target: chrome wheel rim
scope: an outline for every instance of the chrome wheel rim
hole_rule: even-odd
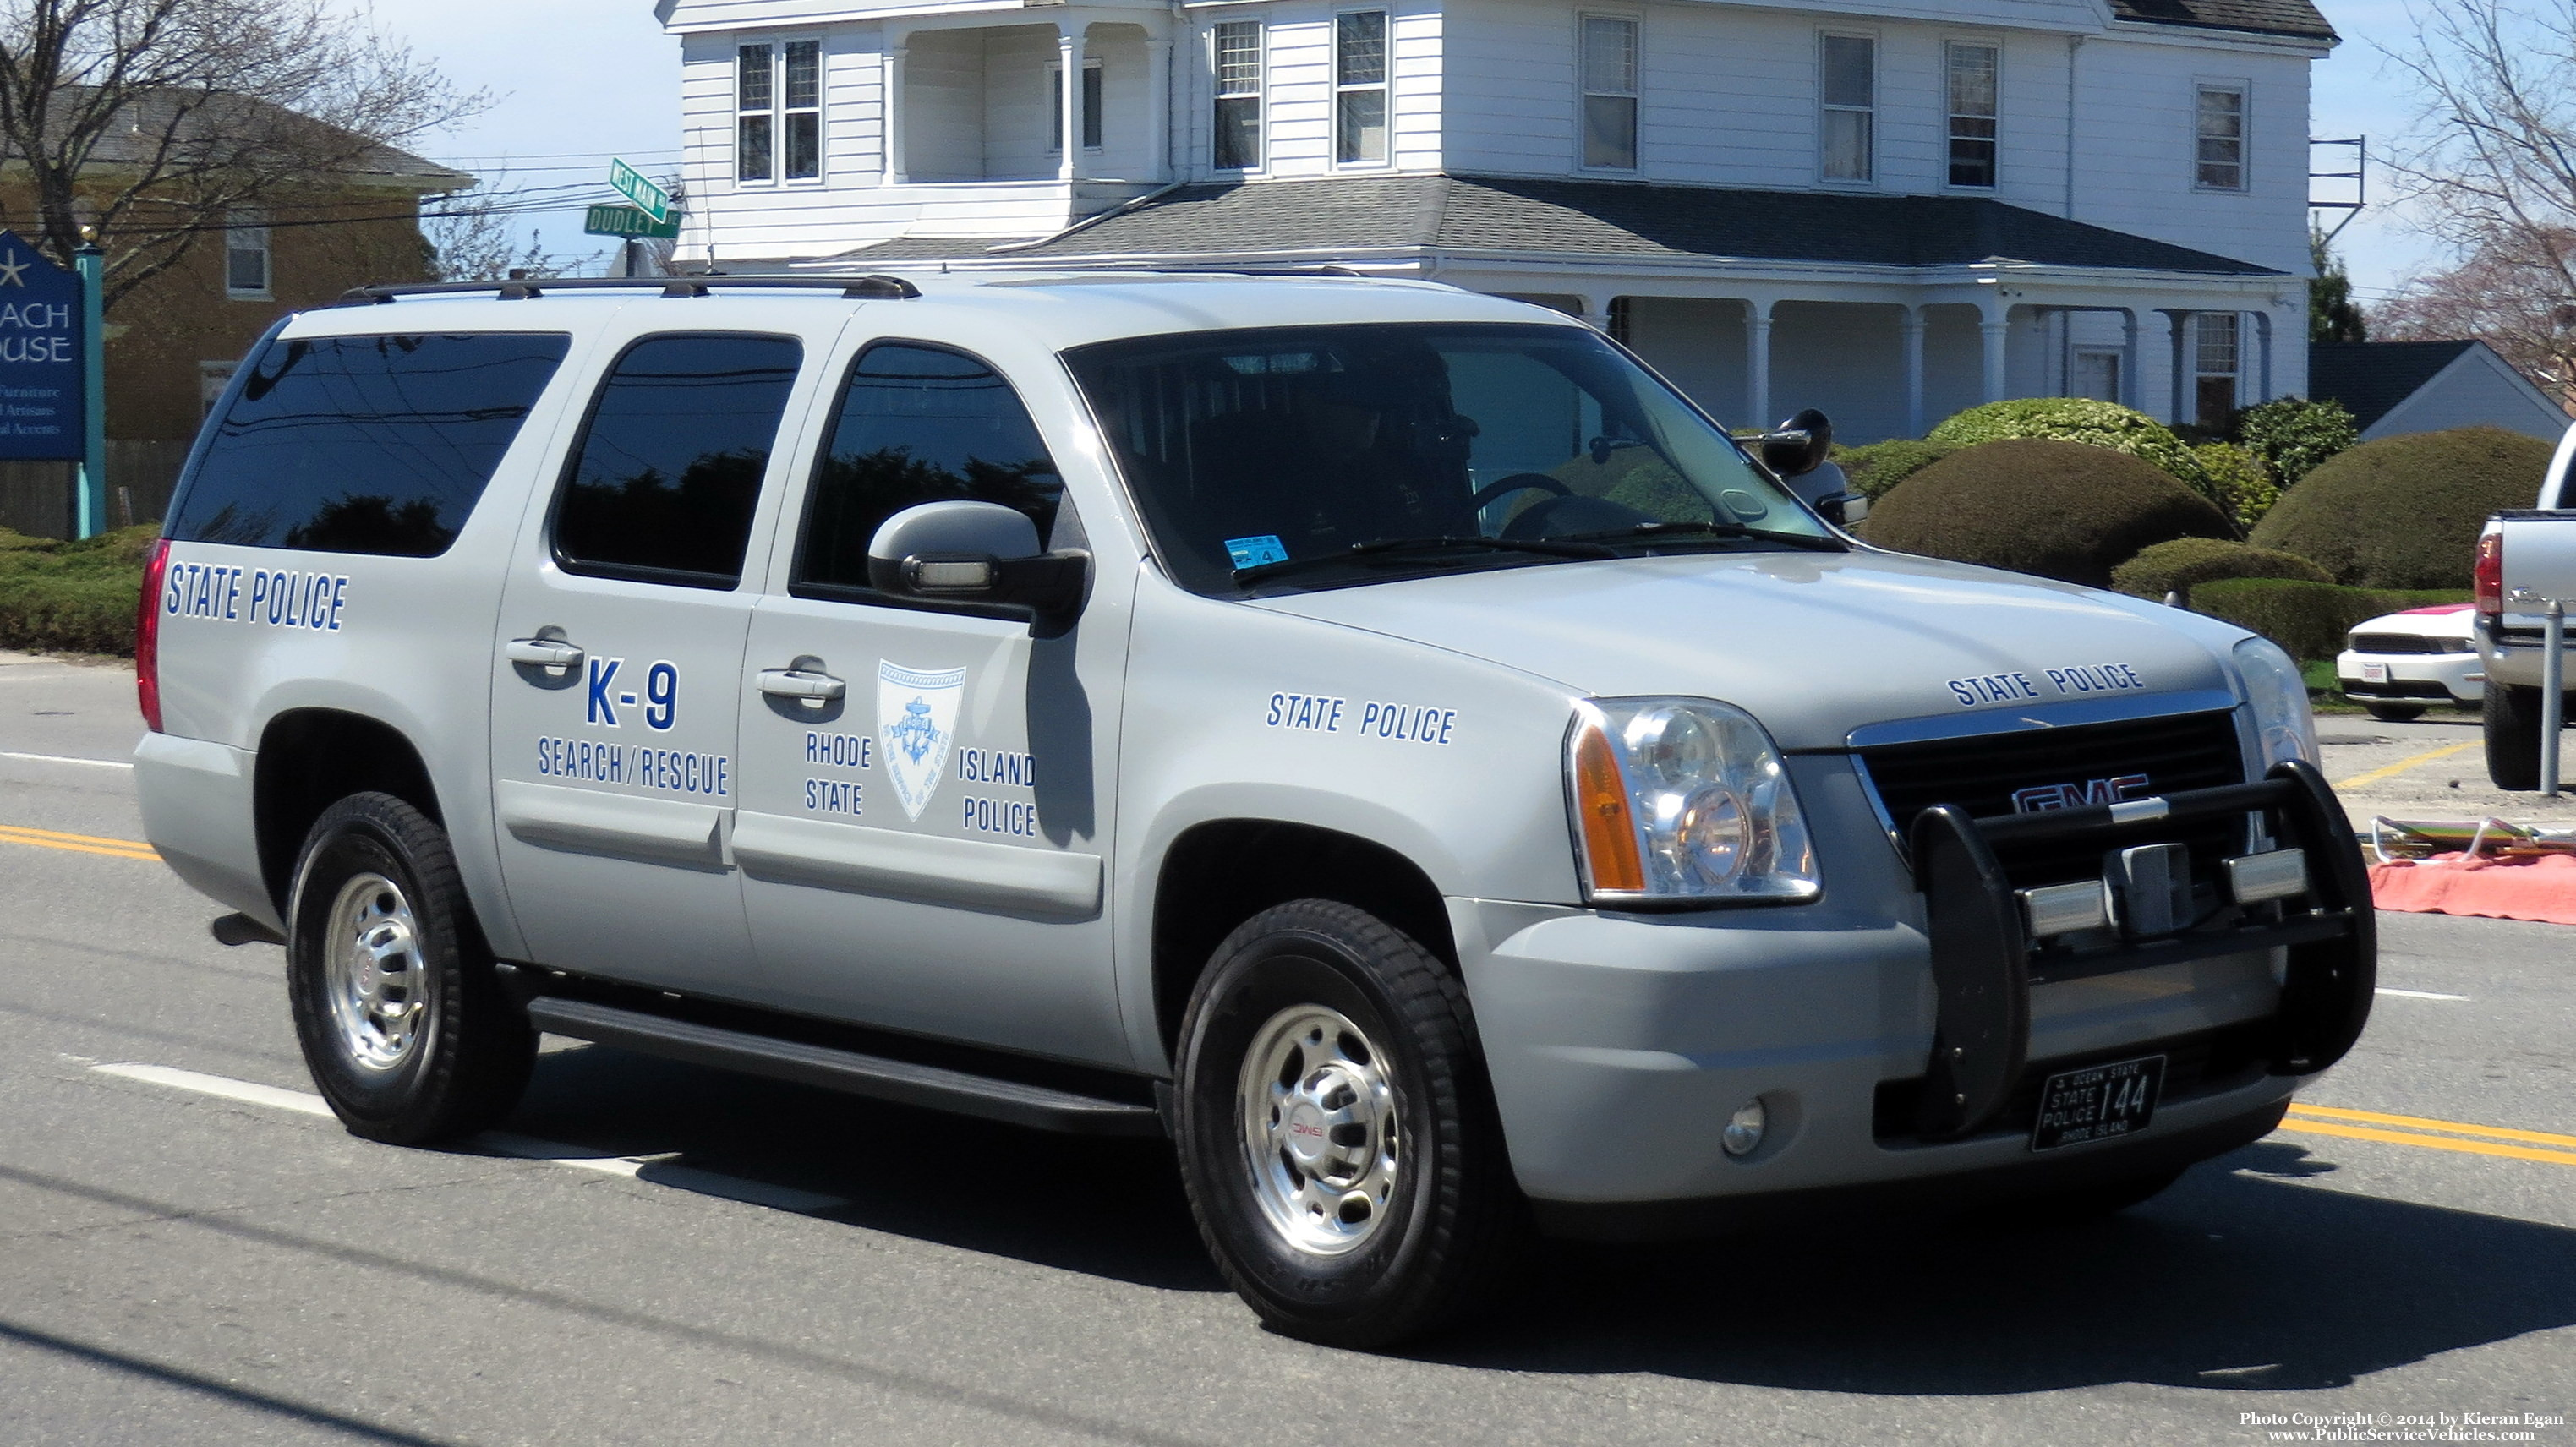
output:
[[[1389,1215],[1401,1157],[1394,1084],[1383,1052],[1347,1017],[1319,1005],[1298,1005],[1276,1013],[1256,1034],[1244,1061],[1238,1087],[1246,1165],[1261,1214],[1289,1246],[1308,1253],[1333,1257],[1355,1250],[1373,1238]]]
[[[346,881],[333,902],[323,940],[329,1005],[345,1054],[357,1067],[385,1072],[401,1065],[411,1056],[427,1022],[429,991],[417,920],[399,885],[377,873],[362,873]]]

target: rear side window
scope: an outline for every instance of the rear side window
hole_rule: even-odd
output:
[[[628,348],[604,381],[569,469],[553,526],[557,560],[568,571],[690,586],[731,588],[739,581],[760,486],[801,360],[801,343],[782,337],[693,334],[651,337]]]
[[[213,427],[165,532],[173,540],[414,557],[437,556],[452,544],[535,402],[569,349],[563,334],[431,334],[308,338],[274,342],[254,360],[231,406]]]
[[[868,348],[852,370],[813,484],[795,582],[837,589],[867,587],[867,546],[884,519],[906,507],[947,498],[999,502],[1030,515],[1041,539],[1048,538],[1062,494],[1062,482],[1024,404],[1008,381],[980,360],[944,349],[897,343]]]

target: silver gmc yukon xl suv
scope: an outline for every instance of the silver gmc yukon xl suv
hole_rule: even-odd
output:
[[[352,1132],[399,1144],[471,1134],[513,1108],[542,1031],[1058,1131],[1168,1136],[1212,1256],[1267,1321],[1315,1341],[1371,1347],[1431,1328],[1514,1277],[1523,1232],[1645,1238],[1889,1198],[2110,1211],[2272,1128],[2296,1087],[2345,1053],[2367,1018],[2376,949],[2358,853],[2322,780],[2300,673],[2274,646],[2208,618],[2083,588],[1873,549],[1822,519],[1781,478],[1814,468],[1822,436],[1775,433],[1768,467],[1622,349],[1566,317],[1426,283],[1198,275],[986,274],[377,288],[282,323],[243,364],[197,445],[146,579],[138,776],[150,840],[187,882],[286,941],[291,1011],[316,1084]]]

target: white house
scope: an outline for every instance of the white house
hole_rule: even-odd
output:
[[[682,45],[688,219],[678,260],[719,269],[1067,266],[1303,267],[1332,265],[1522,296],[1584,316],[1626,341],[1721,417],[1745,424],[1821,405],[1850,440],[1914,434],[1961,406],[2012,395],[2093,394],[2186,422],[2304,388],[2308,70],[2336,41],[2310,0],[1161,0],[658,0],[657,16]]]

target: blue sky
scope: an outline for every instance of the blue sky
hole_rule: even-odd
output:
[[[389,0],[374,11],[381,27],[407,40],[462,87],[490,90],[498,103],[473,123],[427,140],[419,149],[485,177],[488,185],[531,192],[533,200],[562,208],[531,213],[522,223],[557,253],[602,254],[607,243],[580,235],[582,206],[603,199],[608,156],[623,155],[649,174],[666,173],[677,160],[678,49],[653,20],[651,0]],[[2389,148],[2413,118],[2380,47],[2401,49],[2413,35],[2404,0],[2319,0],[2345,41],[2332,58],[2314,67],[2311,137],[2368,136],[2374,151]],[[2338,241],[2364,302],[2384,296],[2440,253],[2385,206],[2364,211]],[[2384,175],[2374,174],[2372,192],[2385,196]],[[2318,166],[2333,158],[2345,153],[2320,149]]]

